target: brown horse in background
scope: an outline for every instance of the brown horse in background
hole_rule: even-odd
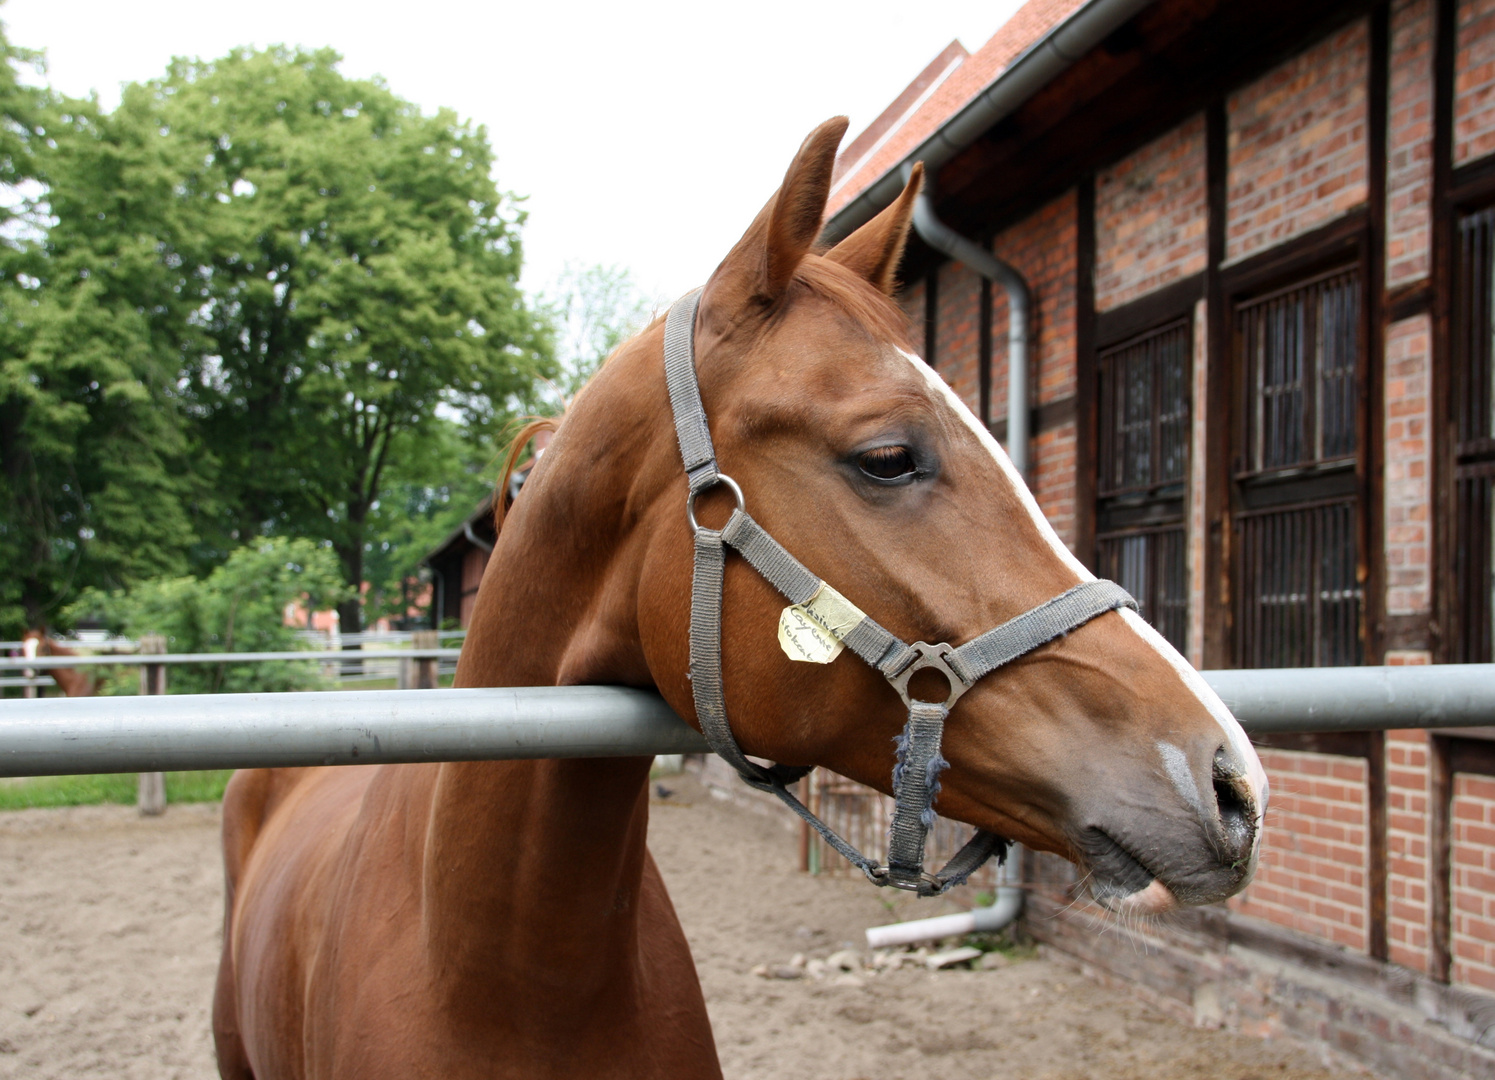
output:
[[[708,1017],[687,943],[646,843],[648,757],[240,772],[223,804],[228,910],[213,1022],[222,1076],[231,1078],[540,1077],[717,1078],[720,1074]],[[751,514],[807,566],[904,640],[962,642],[1092,577],[1059,541],[995,441],[910,346],[906,317],[890,297],[920,177],[885,212],[830,251],[815,249],[843,119],[817,128],[794,159],[778,192],[708,281],[694,328],[699,379],[721,466],[741,484]],[[938,812],[1080,863],[1097,898],[1116,910],[1150,912],[1226,898],[1251,879],[1266,796],[1265,775],[1238,725],[1194,671],[1132,611],[1105,614],[978,682],[950,714]],[[618,350],[575,401],[504,524],[485,575],[456,679],[459,686],[612,684],[657,688],[680,715],[695,723],[687,669],[693,541],[662,362],[662,319]],[[851,658],[823,665],[790,662],[775,642],[782,597],[736,557],[727,563],[722,654],[733,729],[746,752],[790,764],[820,764],[887,793],[905,711],[880,674]],[[715,528],[727,501],[719,489],[702,499],[701,514]]]
[[[52,678],[66,697],[83,697],[96,695],[98,687],[97,679],[93,674],[79,668],[49,668],[39,663],[36,670]],[[22,655],[28,659],[50,656],[78,656],[77,651],[59,644],[50,638],[44,628],[33,628],[23,633]]]

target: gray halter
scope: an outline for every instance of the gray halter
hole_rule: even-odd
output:
[[[931,805],[940,789],[939,774],[950,766],[940,753],[944,722],[955,703],[980,677],[1111,610],[1138,607],[1128,593],[1113,582],[1090,580],[958,647],[921,642],[906,644],[865,615],[840,640],[887,679],[909,709],[909,720],[896,742],[897,756],[892,778],[895,806],[889,837],[887,866],[878,865],[830,829],[786,788],[809,772],[809,768],[758,764],[743,755],[726,717],[721,666],[721,623],[726,547],[733,548],[794,605],[810,603],[824,584],[763,530],[746,511],[740,486],[718,469],[694,367],[694,326],[700,290],[678,300],[667,315],[664,351],[665,370],[675,425],[689,486],[687,517],[695,535],[690,635],[690,675],[697,716],[708,743],[750,786],[776,795],[874,883],[933,897],[962,882],[993,855],[1004,856],[1008,841],[982,829],[936,874],[923,869],[925,841],[936,817]],[[699,526],[694,511],[697,495],[720,483],[735,496],[736,507],[722,530]],[[951,692],[943,703],[911,698],[908,683],[916,672],[931,668],[946,676]]]

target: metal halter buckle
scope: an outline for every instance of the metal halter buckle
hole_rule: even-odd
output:
[[[951,708],[956,702],[972,685],[960,676],[945,658],[956,651],[949,643],[929,644],[918,640],[909,646],[911,657],[900,670],[885,677],[899,694],[906,706],[912,707],[913,703],[908,690],[909,682],[914,674],[925,669],[933,669],[945,676],[950,687],[950,693],[944,704],[946,709]]]
[[[910,892],[922,892],[927,889],[931,891],[931,895],[937,895],[942,889],[943,883],[936,875],[922,869],[918,879],[914,880],[893,877],[891,867],[885,865],[863,871],[872,883],[881,887],[887,887]]]
[[[745,501],[743,493],[740,487],[734,480],[724,473],[717,473],[713,482],[705,487],[690,491],[687,501],[687,516],[693,534],[699,532],[700,528],[695,515],[695,501],[699,493],[709,490],[718,484],[725,484],[733,494],[736,502],[736,510],[745,512]]]

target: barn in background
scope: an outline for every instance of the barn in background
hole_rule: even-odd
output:
[[[929,162],[936,222],[909,243],[902,298],[927,358],[1003,442],[1024,423],[1028,481],[1058,534],[1092,569],[1129,587],[1150,620],[1198,667],[1212,668],[1491,661],[1495,371],[1495,0],[1033,0],[976,53],[952,44],[842,153],[831,198],[828,240],[846,235],[896,195],[905,162]],[[1032,935],[1196,1021],[1315,1035],[1398,1077],[1495,1076],[1495,729],[1445,735],[1415,731],[1262,740],[1273,792],[1262,869],[1238,900],[1136,934],[1096,933],[1093,916],[1071,902],[1075,876],[1066,862],[1029,855],[1024,877],[1039,882],[1025,921]],[[1010,306],[1027,295],[1025,399],[1009,410]],[[981,249],[963,257],[951,233]]]

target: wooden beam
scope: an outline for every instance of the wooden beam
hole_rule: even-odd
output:
[[[1365,329],[1360,378],[1360,406],[1361,452],[1355,456],[1360,508],[1357,521],[1361,553],[1357,567],[1364,599],[1361,609],[1362,654],[1369,662],[1384,663],[1384,650],[1387,567],[1384,522],[1385,423],[1384,404],[1385,374],[1384,349],[1388,320],[1385,291],[1387,153],[1389,134],[1390,13],[1388,0],[1383,0],[1372,9],[1369,22],[1369,58],[1367,84],[1367,170],[1369,251],[1365,260],[1365,306],[1361,321]],[[1379,928],[1382,952],[1372,954],[1385,960],[1386,909],[1384,863],[1385,845],[1384,758],[1381,754],[1383,802],[1380,807],[1382,864]],[[1376,896],[1372,896],[1372,912],[1376,910]],[[1378,926],[1372,920],[1372,940]]]
[[[1368,951],[1373,958],[1384,961],[1389,959],[1388,922],[1389,853],[1388,834],[1386,732],[1368,732],[1369,750],[1367,757],[1367,807],[1366,824],[1368,836],[1367,869],[1368,895]]]
[[[1094,282],[1096,258],[1095,182],[1093,174],[1086,174],[1077,187],[1076,272],[1076,435],[1074,493],[1075,533],[1075,552],[1080,561],[1095,570],[1096,501],[1098,448],[1097,409],[1096,330],[1095,291]]]
[[[931,368],[937,369],[938,317],[938,287],[939,265],[935,264],[929,268],[925,275],[924,303],[925,307],[924,346],[924,358]]]
[[[1453,777],[1450,758],[1450,738],[1435,736],[1429,740],[1429,827],[1430,881],[1429,896],[1430,918],[1429,934],[1431,946],[1430,975],[1440,982],[1449,983],[1451,971],[1451,868]]]
[[[1452,195],[1457,13],[1457,0],[1436,0],[1434,67],[1432,202],[1432,318],[1431,365],[1432,459],[1430,467],[1433,504],[1430,525],[1432,535],[1430,547],[1433,612],[1430,637],[1435,662],[1454,660],[1456,644],[1460,639],[1455,571],[1454,486],[1453,454],[1454,446],[1452,387],[1452,318],[1454,230]],[[1434,932],[1435,949],[1440,939],[1447,948],[1445,911],[1444,937]],[[1446,955],[1442,979],[1447,979]]]
[[[1095,348],[1100,349],[1110,348],[1155,327],[1180,317],[1192,317],[1196,301],[1205,295],[1207,274],[1201,272],[1157,289],[1135,300],[1095,315]]]
[[[1220,270],[1225,258],[1228,197],[1228,119],[1225,96],[1213,99],[1206,111],[1207,264],[1205,274],[1207,322],[1206,425],[1205,500],[1205,570],[1201,593],[1204,606],[1204,663],[1207,668],[1223,668],[1231,665],[1229,472],[1229,358],[1231,337]]]

